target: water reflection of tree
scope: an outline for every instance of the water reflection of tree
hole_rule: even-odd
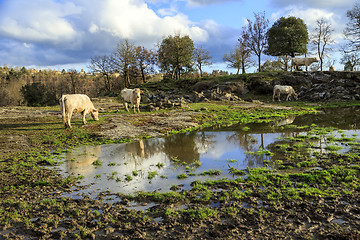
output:
[[[261,132],[261,137],[260,146],[258,146],[259,144],[257,140],[254,136],[253,134],[249,134],[245,132],[241,132],[240,131],[236,132],[232,135],[227,137],[227,141],[230,142],[236,142],[239,144],[241,150],[242,149],[246,152],[253,152],[258,150],[263,144],[263,135]],[[261,166],[264,159],[262,155],[252,154],[247,154],[246,153],[245,158],[242,162],[244,166],[254,167],[257,166]]]
[[[226,138],[228,142],[238,142],[241,149],[243,149],[246,151],[254,151],[254,146],[257,141],[256,142],[256,138],[254,138],[252,134],[248,134],[243,132],[235,132],[234,134],[229,136]]]
[[[232,135],[226,138],[228,142],[237,142],[241,148],[246,152],[256,152],[253,154],[246,154],[244,161],[240,161],[246,166],[253,167],[258,167],[263,165],[263,160],[268,160],[272,157],[262,154],[255,154],[260,149],[270,149],[271,146],[265,146],[264,141],[265,132],[257,133],[258,137],[254,134],[250,134],[246,132],[241,131],[237,131]],[[288,131],[280,133],[280,138],[298,137],[299,132]]]
[[[199,161],[201,152],[204,152],[212,146],[215,142],[209,140],[215,136],[207,135],[203,132],[200,133],[192,132],[191,133],[174,135],[170,137],[166,138],[163,147],[163,152],[170,158],[177,158],[182,162],[191,163],[197,161]]]

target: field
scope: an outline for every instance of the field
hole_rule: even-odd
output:
[[[114,196],[105,191],[97,200],[85,195],[74,198],[63,196],[80,187],[76,184],[80,179],[63,177],[45,167],[57,164],[54,156],[80,145],[125,142],[140,138],[159,137],[216,125],[229,125],[240,122],[244,124],[256,122],[267,122],[293,115],[298,115],[315,112],[320,106],[304,103],[297,103],[289,106],[243,102],[234,104],[221,102],[190,104],[186,109],[181,108],[135,114],[127,113],[117,107],[117,102],[100,101],[94,104],[101,107],[100,122],[88,121],[88,125],[82,127],[80,117],[74,119],[73,129],[64,129],[58,107],[44,108],[19,107],[15,108],[1,108],[0,197],[0,238],[9,239],[269,239],[360,239],[360,224],[359,187],[360,165],[359,149],[356,143],[350,154],[321,154],[309,159],[297,152],[289,151],[282,165],[287,167],[310,166],[316,170],[310,172],[304,171],[283,174],[263,168],[248,169],[244,172],[233,170],[235,174],[246,174],[247,178],[239,177],[236,181],[223,180],[202,182],[194,181],[190,191],[173,191],[168,193],[140,192],[135,195],[116,195],[122,200],[111,203],[107,201]],[[150,206],[147,211],[135,210],[128,207],[133,201],[145,206]],[[325,130],[314,127],[308,130],[313,132],[315,136]],[[350,105],[355,104],[349,102],[342,105]]]

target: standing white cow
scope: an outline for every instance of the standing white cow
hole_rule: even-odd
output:
[[[128,105],[128,103],[131,103],[134,111],[134,113],[136,113],[136,109],[137,107],[137,111],[140,113],[139,107],[141,98],[141,92],[142,92],[139,88],[131,89],[124,88],[121,92],[120,94],[124,102],[125,109],[129,112]]]
[[[71,118],[73,113],[82,113],[83,122],[84,126],[87,123],[86,118],[86,113],[90,113],[92,117],[95,121],[99,121],[98,114],[98,110],[96,109],[88,96],[83,94],[71,94],[67,95],[62,95],[62,96],[59,100],[60,105],[60,109],[62,113],[63,121],[66,129],[67,127],[72,128],[71,123]]]
[[[307,67],[311,65],[312,63],[317,62],[319,61],[314,57],[312,58],[292,58],[291,61],[291,72],[293,67],[294,67],[295,71],[297,67],[302,66],[306,66],[306,71],[307,69]]]
[[[286,102],[287,101],[289,101],[290,97],[293,97],[296,101],[297,99],[297,95],[292,87],[293,86],[275,85],[273,91],[273,102],[275,99],[275,97],[277,97],[279,102],[281,101],[280,99],[280,95],[283,94],[287,94]]]

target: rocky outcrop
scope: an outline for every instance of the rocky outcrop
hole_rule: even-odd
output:
[[[193,81],[187,84],[183,81],[181,86],[176,89],[165,91],[161,91],[157,90],[143,94],[142,103],[148,103],[147,107],[151,110],[157,110],[172,107],[187,107],[188,103],[204,102],[211,101],[241,101],[244,99],[247,101],[259,98],[263,100],[269,99],[270,100],[273,92],[273,88],[276,84],[292,86],[298,94],[298,99],[305,101],[328,101],[351,100],[360,100],[360,72],[350,72],[329,71],[325,72],[274,72],[257,74],[239,75],[234,75],[229,82],[224,81],[222,82],[218,79],[203,81]]]
[[[360,72],[340,72],[330,71],[328,72],[296,72],[283,75],[282,79],[278,81],[274,81],[274,84],[292,85],[298,94],[298,98],[301,100],[310,101],[319,101],[342,100],[360,100]]]
[[[212,82],[205,82],[198,82],[185,93],[183,93],[183,89],[180,89],[168,91],[157,91],[145,94],[143,94],[142,99],[142,103],[148,103],[148,107],[150,111],[173,107],[187,107],[187,103],[192,103],[214,101],[239,101],[242,99],[238,96],[244,95],[247,91],[243,82],[227,82],[219,84]]]

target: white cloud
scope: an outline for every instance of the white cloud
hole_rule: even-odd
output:
[[[11,1],[7,1],[2,4],[0,12],[0,35],[16,40],[28,42],[41,42],[45,43],[59,44],[65,41],[72,41],[79,35],[66,18],[67,17],[79,13],[80,9],[76,8],[73,4],[69,3],[62,4],[54,2],[42,0],[33,1],[21,0],[13,0]]]
[[[125,0],[121,1],[107,0],[100,3],[97,1],[90,1],[87,5],[87,9],[92,9],[91,14],[93,15],[91,23],[97,26],[98,30],[120,38],[124,38],[136,41],[155,42],[165,36],[171,35],[178,31],[184,34],[188,34],[193,40],[198,41],[206,40],[207,36],[206,32],[193,24],[185,15],[180,14],[176,14],[172,10],[172,15],[161,18],[151,9],[144,3],[138,1],[135,5],[133,1]],[[99,5],[94,7],[97,3]],[[95,9],[100,11],[94,11]]]
[[[171,15],[160,16],[146,4],[144,0],[50,0],[4,0],[0,4],[0,40],[15,41],[21,43],[33,44],[38,50],[42,49],[49,53],[55,57],[59,57],[59,61],[66,59],[73,61],[87,60],[94,55],[106,54],[112,50],[120,39],[128,39],[136,44],[151,48],[164,37],[178,33],[189,35],[194,41],[207,41],[208,35],[206,31],[189,20],[187,16],[180,13],[173,9]],[[47,60],[55,63],[55,58],[48,59],[32,52],[26,51],[14,55],[32,54],[35,64],[47,64]],[[6,59],[5,53],[10,51],[0,52],[0,59]],[[19,56],[16,64],[23,65]],[[62,51],[57,54],[53,53],[57,51]]]

